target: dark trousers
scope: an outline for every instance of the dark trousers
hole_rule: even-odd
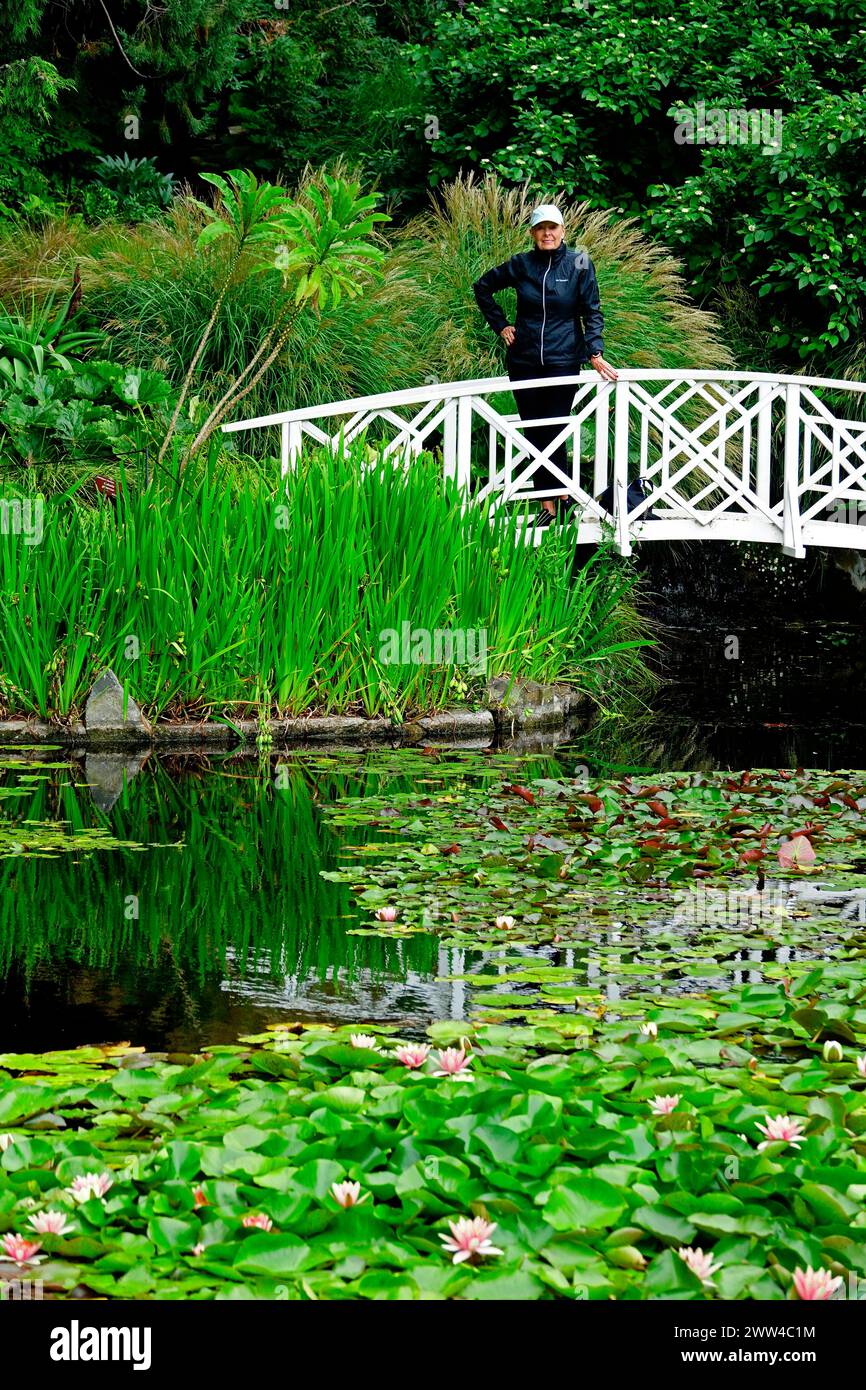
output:
[[[557,385],[555,379],[570,374],[576,374],[580,369],[580,364],[576,362],[572,368],[560,366],[526,366],[522,364],[509,364],[508,371],[510,381],[527,380],[540,377],[554,378],[550,386],[520,390],[513,393],[521,420],[551,417],[567,417],[570,413],[576,389],[575,385]],[[526,439],[542,452],[564,428],[564,422],[559,424],[530,427],[524,431]],[[555,495],[562,495],[566,486],[542,464],[531,478],[536,492],[555,488]],[[568,456],[568,441],[563,441],[550,456],[551,461],[563,470],[566,475],[570,474],[571,468]]]

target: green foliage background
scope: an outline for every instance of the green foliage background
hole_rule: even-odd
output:
[[[297,180],[305,168],[344,156],[379,186],[400,219],[422,210],[429,190],[461,173],[490,171],[546,196],[555,190],[621,216],[634,216],[686,264],[691,289],[704,305],[721,310],[739,365],[862,375],[866,242],[862,227],[866,172],[866,20],[858,0],[747,0],[733,10],[699,0],[683,14],[659,0],[635,0],[627,7],[584,0],[516,0],[454,5],[411,0],[331,6],[326,0],[170,0],[156,13],[140,0],[112,5],[113,32],[102,8],[26,0],[0,17],[0,202],[7,215],[39,215],[67,204],[93,218],[117,210],[119,191],[97,175],[99,157],[129,155],[195,183],[202,168],[250,167],[263,176]],[[779,111],[784,135],[777,150],[742,144],[678,144],[674,138],[675,113],[702,100],[708,108]],[[142,172],[148,196],[132,197],[132,213],[158,204],[156,180]]]

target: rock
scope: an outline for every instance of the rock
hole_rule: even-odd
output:
[[[563,683],[545,684],[530,680],[500,676],[489,679],[487,686],[488,703],[498,727],[535,728],[555,726],[563,723],[568,715],[581,709],[585,702],[583,697]]]
[[[113,671],[107,668],[96,680],[87,699],[84,715],[88,747],[101,746],[129,746],[137,744],[149,744],[152,739],[151,727],[133,698],[127,695],[124,709],[124,689]]]
[[[149,750],[141,754],[106,753],[100,754],[87,754],[85,758],[85,778],[95,805],[103,812],[110,811],[128,783],[138,774],[149,755]]]
[[[487,699],[489,705],[504,705],[509,700],[514,700],[517,695],[517,685],[510,676],[497,676],[489,679],[487,683]]]
[[[477,747],[486,747],[495,734],[495,722],[490,709],[474,710],[451,709],[432,716],[421,717],[413,724],[404,726],[404,742],[427,742],[439,739],[457,739],[464,743],[469,739]],[[412,728],[412,738],[407,737],[405,730]]]

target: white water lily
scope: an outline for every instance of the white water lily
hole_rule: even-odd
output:
[[[50,1234],[58,1236],[63,1236],[72,1232],[76,1228],[67,1221],[66,1213],[54,1210],[48,1210],[40,1214],[34,1215],[29,1218],[29,1223],[34,1230],[40,1234]]]
[[[92,1198],[102,1199],[111,1187],[113,1183],[113,1177],[108,1173],[99,1174],[92,1172],[74,1178],[71,1184],[66,1190],[75,1200],[82,1203]]]

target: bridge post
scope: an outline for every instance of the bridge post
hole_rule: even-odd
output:
[[[628,443],[629,429],[630,387],[628,382],[620,380],[614,385],[615,401],[613,478],[614,517],[618,550],[624,557],[631,554],[628,517]]]
[[[610,386],[599,382],[596,386],[595,429],[595,445],[593,494],[596,498],[607,488],[608,480],[609,419]]]
[[[457,466],[457,400],[453,398],[446,402],[443,423],[443,477],[445,481],[456,476]]]
[[[290,470],[294,468],[301,451],[301,425],[297,422],[283,422],[281,426],[281,477],[285,477]]]
[[[796,558],[803,558],[806,552],[803,544],[799,500],[800,464],[800,387],[793,383],[788,383],[785,388],[786,398],[784,468],[783,553]]]
[[[468,500],[471,477],[471,435],[473,411],[473,398],[468,395],[460,395],[458,403],[456,464],[455,477],[458,487],[466,492]]]

